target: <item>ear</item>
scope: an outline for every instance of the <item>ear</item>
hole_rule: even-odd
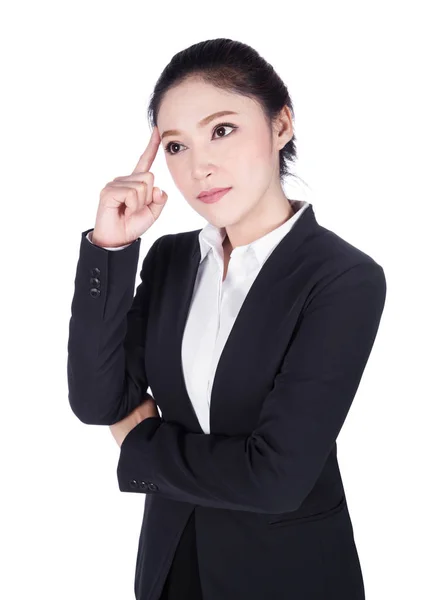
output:
[[[280,150],[292,139],[293,135],[293,124],[291,112],[288,106],[284,105],[277,117],[275,119],[273,125],[273,130],[275,138],[275,143],[279,150]]]

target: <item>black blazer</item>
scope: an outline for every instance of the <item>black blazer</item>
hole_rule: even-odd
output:
[[[179,539],[190,516],[195,510],[199,567],[205,600],[318,600],[358,600],[364,598],[363,578],[337,458],[336,440],[354,398],[376,337],[386,297],[386,282],[383,269],[375,260],[318,223],[311,204],[267,259],[249,291],[231,331],[216,370],[211,399],[210,434],[204,434],[188,396],[181,364],[181,345],[200,256],[198,230],[164,235],[155,241],[145,256],[134,298],[134,288],[140,249],[140,237],[124,250],[112,252],[91,244],[82,233],[69,326],[68,363],[69,402],[73,412],[85,424],[110,425],[122,419],[140,404],[149,386],[163,417],[146,418],[127,435],[121,447],[117,471],[119,490],[147,495],[136,562],[135,591],[137,599],[158,600]]]

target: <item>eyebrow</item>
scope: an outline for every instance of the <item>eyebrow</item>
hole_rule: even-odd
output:
[[[203,127],[218,117],[226,115],[234,115],[239,113],[232,111],[225,110],[223,111],[219,111],[212,114],[206,117],[199,121],[198,126]],[[175,135],[179,135],[183,133],[178,130],[166,130],[161,137],[162,141],[166,136]]]

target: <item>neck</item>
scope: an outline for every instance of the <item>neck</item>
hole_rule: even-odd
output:
[[[267,234],[281,225],[294,215],[294,211],[289,200],[281,190],[283,195],[271,197],[264,197],[242,221],[226,226],[226,236],[223,242],[223,248],[231,252],[234,247],[246,245]]]

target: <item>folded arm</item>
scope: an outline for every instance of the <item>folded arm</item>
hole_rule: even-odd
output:
[[[339,274],[305,305],[294,336],[277,375],[272,389],[263,400],[259,421],[255,430],[247,436],[194,433],[175,423],[162,421],[160,417],[147,418],[129,432],[122,444],[117,470],[119,489],[127,492],[154,493],[168,498],[209,507],[270,513],[296,510],[313,487],[334,444],[349,411],[374,343],[385,302],[386,282],[383,269],[375,261],[356,265]]]

